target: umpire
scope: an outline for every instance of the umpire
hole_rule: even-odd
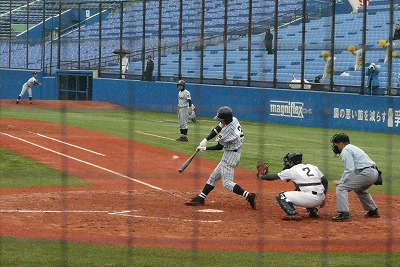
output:
[[[365,218],[376,218],[380,217],[377,206],[372,197],[366,190],[373,184],[382,184],[381,178],[381,174],[376,165],[364,151],[356,146],[351,144],[348,136],[342,132],[334,135],[331,139],[333,152],[341,157],[344,164],[344,171],[340,180],[334,180],[333,182],[336,187],[337,205],[337,209],[338,215],[332,218],[332,221],[339,222],[351,220],[349,208],[348,193],[353,190],[357,195],[365,211]]]

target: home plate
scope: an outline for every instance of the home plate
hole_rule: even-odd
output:
[[[204,209],[200,210],[196,210],[199,212],[210,213],[220,213],[224,212],[223,210],[211,209]]]

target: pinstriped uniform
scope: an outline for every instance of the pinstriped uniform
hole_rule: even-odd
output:
[[[180,129],[187,129],[188,127],[187,123],[188,121],[189,99],[190,101],[191,99],[190,93],[188,90],[184,89],[185,90],[179,91],[178,96],[178,124]]]
[[[218,135],[217,138],[218,143],[224,146],[224,153],[220,162],[211,174],[207,182],[209,185],[215,186],[217,182],[221,179],[224,187],[232,192],[235,185],[234,181],[234,168],[239,165],[240,160],[241,156],[241,149],[243,142],[244,138],[244,134],[240,124],[237,118],[233,117],[233,121],[226,125],[219,125],[222,129]]]

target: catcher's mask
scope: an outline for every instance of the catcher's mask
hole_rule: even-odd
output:
[[[232,108],[226,107],[228,106],[223,106],[218,109],[217,114],[214,118],[214,120],[219,121],[224,121],[228,124],[233,121],[233,113],[231,109]]]
[[[287,169],[291,168],[290,163],[291,161],[295,165],[302,163],[302,153],[294,152],[290,153],[287,153],[283,159],[284,163],[284,168],[282,169]]]
[[[184,89],[186,84],[184,80],[180,80],[177,82],[177,86],[178,88],[181,84],[182,85]]]
[[[341,152],[335,144],[338,143],[340,143],[349,144],[350,142],[349,138],[346,134],[342,133],[338,133],[340,134],[335,134],[330,140],[332,144],[332,149],[335,155],[339,155]]]

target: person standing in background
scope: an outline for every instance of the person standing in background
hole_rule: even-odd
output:
[[[265,35],[265,47],[268,53],[269,54],[273,54],[272,43],[273,39],[273,35],[270,31],[270,29],[267,29]]]
[[[28,92],[29,98],[29,103],[32,104],[32,86],[37,86],[42,85],[42,84],[38,82],[37,78],[38,74],[37,72],[34,72],[32,77],[23,85],[21,92],[18,97],[16,101],[16,104],[20,104],[20,101],[23,95],[27,92]]]
[[[144,80],[147,81],[153,81],[154,61],[153,63],[152,57],[153,56],[149,55],[147,60],[146,69],[144,74],[145,74]]]
[[[181,136],[175,141],[180,141],[187,142],[188,140],[188,118],[192,113],[192,102],[191,98],[190,93],[186,88],[186,84],[184,80],[179,80],[177,84],[178,90],[179,88],[178,99],[178,123],[180,130]]]

